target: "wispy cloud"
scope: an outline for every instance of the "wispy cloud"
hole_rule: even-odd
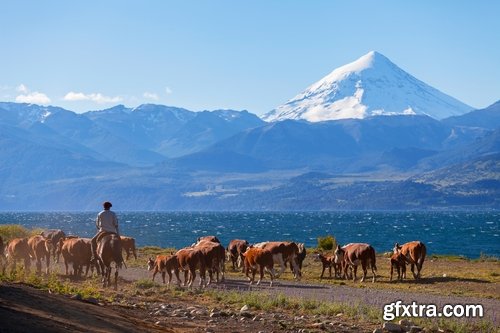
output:
[[[98,104],[115,103],[122,102],[123,98],[119,96],[112,97],[106,96],[100,93],[93,93],[87,94],[80,92],[68,92],[63,98],[63,100],[68,101],[90,101],[98,103]]]
[[[21,84],[16,87],[16,91],[20,92],[21,93],[25,94],[29,93],[29,90],[26,85],[25,85],[21,83]]]
[[[148,92],[144,92],[143,95],[144,98],[153,100],[158,101],[159,99],[158,95],[155,93]]]
[[[165,93],[168,95],[172,94],[173,92],[171,88],[169,87],[165,87]]]
[[[37,91],[31,92],[26,85],[22,84],[20,84],[20,85],[16,87],[16,91],[22,94],[16,96],[15,101],[19,103],[43,104],[49,104],[52,100],[45,94]]]

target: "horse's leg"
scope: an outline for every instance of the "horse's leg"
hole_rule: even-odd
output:
[[[114,282],[114,290],[117,290],[117,287],[118,273],[119,275],[118,271],[119,269],[117,263],[115,267]]]
[[[320,279],[324,278],[323,277],[324,272],[326,268],[326,267],[327,266],[323,265],[322,274],[321,272]]]

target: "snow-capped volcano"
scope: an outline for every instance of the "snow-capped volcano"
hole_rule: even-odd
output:
[[[372,51],[353,62],[338,68],[286,103],[263,115],[262,119],[269,121],[278,121],[288,119],[302,119],[314,122],[347,118],[363,118],[378,115],[416,114],[427,115],[436,119],[441,119],[451,116],[461,115],[472,110],[473,108],[447,95],[419,80],[401,69],[380,53]]]

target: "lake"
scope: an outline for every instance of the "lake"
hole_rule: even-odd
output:
[[[500,258],[500,212],[273,212],[123,212],[117,211],[121,233],[135,238],[138,246],[149,245],[180,248],[192,244],[198,237],[206,235],[216,235],[226,247],[231,238],[245,239],[252,243],[270,240],[291,240],[304,243],[309,247],[315,247],[319,236],[333,235],[340,244],[355,242],[363,242],[372,244],[378,253],[391,250],[395,242],[403,243],[414,240],[421,240],[426,244],[428,254],[451,254],[477,258],[482,253]],[[8,212],[0,213],[0,224],[19,224],[28,228],[61,229],[68,233],[91,238],[95,233],[96,212],[53,212],[49,213],[19,212]]]

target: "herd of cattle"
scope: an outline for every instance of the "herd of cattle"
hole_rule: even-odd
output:
[[[233,270],[242,269],[252,285],[255,280],[255,275],[259,272],[258,284],[260,284],[265,272],[269,272],[272,287],[273,280],[281,275],[288,265],[297,281],[301,279],[302,264],[306,256],[306,249],[303,243],[287,242],[264,242],[250,245],[246,240],[234,239],[225,249],[216,236],[199,237],[197,242],[168,255],[161,255],[148,259],[148,270],[153,271],[152,279],[154,280],[157,273],[161,273],[164,284],[168,273],[168,284],[170,284],[174,274],[179,285],[182,283],[178,273],[185,272],[183,285],[191,287],[196,277],[196,272],[199,272],[200,287],[206,286],[214,281],[219,282],[224,281],[226,260],[231,262]],[[131,254],[137,259],[136,247],[134,238],[114,235],[108,240],[98,244],[96,260],[92,260],[91,239],[74,236],[66,236],[62,230],[47,230],[38,235],[27,238],[15,238],[5,245],[0,236],[0,264],[4,273],[8,264],[15,270],[17,260],[23,260],[26,272],[30,269],[31,260],[35,260],[37,272],[41,272],[42,260],[45,261],[46,268],[45,272],[49,273],[50,260],[51,256],[57,263],[62,255],[67,276],[72,263],[72,275],[82,275],[85,267],[85,277],[89,271],[103,275],[103,285],[110,284],[111,262],[115,262],[115,288],[119,269],[124,263],[122,256],[122,250],[126,252],[127,261]],[[315,259],[321,262],[323,267],[320,278],[323,278],[326,269],[328,268],[330,277],[334,268],[334,277],[357,280],[357,266],[361,266],[363,273],[361,281],[365,280],[369,267],[373,273],[372,282],[375,282],[377,268],[375,250],[371,245],[363,243],[351,243],[344,246],[338,246],[332,255],[314,254]],[[395,244],[391,258],[390,278],[392,282],[394,269],[397,273],[397,279],[402,281],[406,276],[406,265],[410,264],[414,279],[419,279],[426,254],[426,247],[421,241],[414,241],[401,245]],[[281,268],[277,273],[274,269],[275,264]],[[106,256],[107,251],[112,254]]]

